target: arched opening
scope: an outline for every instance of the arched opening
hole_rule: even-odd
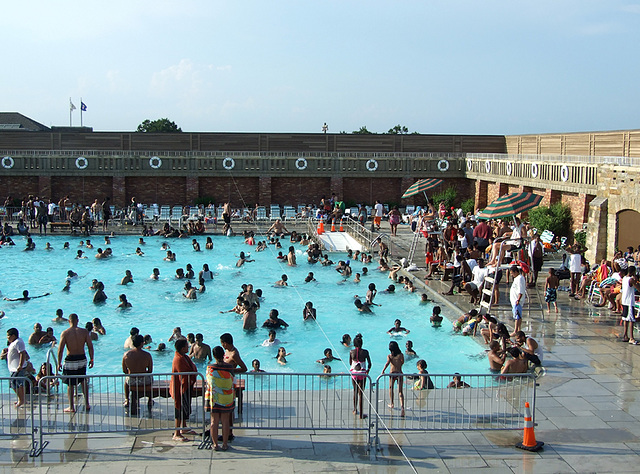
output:
[[[640,243],[640,237],[637,232],[640,228],[640,213],[634,210],[627,209],[617,213],[616,232],[617,237],[616,248],[623,250],[630,246],[637,248]]]

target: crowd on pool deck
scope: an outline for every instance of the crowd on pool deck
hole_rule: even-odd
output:
[[[499,305],[499,286],[503,278],[510,285],[509,298],[514,322],[512,330],[493,316],[474,309],[458,317],[451,330],[464,336],[479,336],[488,347],[487,356],[490,372],[497,374],[525,373],[543,365],[543,351],[537,341],[522,331],[522,306],[527,296],[527,289],[537,285],[545,248],[538,234],[518,219],[487,222],[429,206],[419,210],[409,219],[413,230],[425,236],[426,281],[439,275],[443,281],[451,281],[450,289],[443,295],[468,294],[472,304],[479,304],[487,275],[495,276],[493,305]],[[570,297],[587,298],[587,288],[595,281],[600,290],[599,303],[621,314],[624,330],[621,340],[636,344],[633,334],[635,291],[640,289],[635,269],[640,259],[640,248],[616,253],[615,258],[590,268],[584,257],[584,247],[571,245],[560,269],[550,269],[544,284],[545,299],[549,312],[556,304],[561,277],[570,279]],[[220,346],[210,347],[200,333],[183,335],[180,328],[176,328],[169,340],[176,348],[171,372],[196,372],[194,361],[206,362],[207,391],[205,395],[212,418],[211,434],[215,449],[226,449],[232,436],[231,415],[234,406],[233,373],[249,371],[229,333],[220,336]],[[294,246],[304,246],[308,263],[333,267],[346,280],[360,281],[369,272],[366,266],[354,273],[352,267],[355,262],[378,263],[377,271],[387,273],[391,282],[383,292],[417,291],[412,279],[399,274],[403,266],[389,263],[389,247],[378,237],[374,244],[375,254],[349,250],[347,259],[333,262],[308,235],[289,231],[281,220],[276,220],[265,234],[258,236],[250,230],[243,233],[245,244],[259,252],[272,247],[278,259],[290,266],[298,265]],[[70,314],[67,320],[59,309],[52,323],[68,323],[70,327],[61,333],[58,345],[61,379],[68,387],[69,405],[65,411],[75,411],[75,391],[78,384],[85,394],[85,408],[89,410],[86,381],[80,377],[93,365],[93,341],[108,334],[98,317],[82,326],[76,313]],[[409,339],[403,352],[393,339],[389,344],[389,354],[382,370],[396,375],[389,378],[389,408],[395,409],[394,391],[398,393],[400,413],[404,417],[403,368],[406,360],[416,359],[416,375],[411,384],[414,390],[429,390],[435,387],[427,372],[427,362],[417,356]],[[154,367],[150,351],[152,338],[133,327],[124,345],[123,372],[129,375],[125,385],[125,404],[129,403],[130,386],[146,386]],[[348,364],[353,386],[353,414],[363,417],[363,390],[372,364],[361,334],[352,337],[346,333],[339,343],[351,349]],[[8,347],[2,351],[12,377],[31,377],[34,389],[42,389],[39,380],[54,373],[53,367],[44,363],[36,373],[17,328],[7,330]],[[190,412],[194,376],[173,375],[170,387],[176,410],[175,440],[185,440],[189,430],[185,429]],[[243,285],[233,308],[227,310],[241,315],[243,330],[255,329],[263,292],[248,283]],[[192,285],[197,276],[191,265],[176,271],[175,280],[185,280],[183,297],[196,300],[214,275],[205,263],[197,275],[198,285]],[[289,327],[275,308],[261,326],[269,329],[269,337],[262,344],[266,346],[279,346],[276,361],[285,366],[290,355],[277,337],[277,332]],[[53,328],[36,323],[27,344],[49,344],[57,342]],[[354,295],[354,306],[360,312],[372,312],[378,290],[371,282],[364,295]],[[182,231],[152,232],[144,226],[136,254],[143,255],[144,236],[155,235],[165,238],[184,236]],[[387,216],[391,227],[394,208],[387,215],[378,201],[373,209],[373,226],[380,226],[383,217]],[[328,347],[319,362],[323,376],[331,376],[330,362],[337,359]],[[11,384],[17,395],[16,407],[25,404],[25,389],[30,387],[18,378]],[[99,303],[107,299],[103,282],[92,280],[93,303]],[[110,236],[105,235],[104,249],[96,248],[95,259],[110,258]],[[89,239],[80,242],[75,258],[80,260],[95,245]],[[319,208],[338,216],[343,210],[339,200],[327,207],[324,198]],[[302,313],[303,320],[316,320],[316,310],[311,301],[305,304]],[[429,322],[436,328],[443,324],[440,306],[434,306]],[[33,295],[25,289],[21,298],[3,298],[9,301],[27,301],[52,294]],[[459,374],[448,384],[449,389],[470,387]],[[397,319],[388,334],[410,334]],[[10,245],[12,230],[6,223],[2,233],[3,244]],[[169,242],[164,240],[165,260],[176,261]],[[241,251],[236,265],[240,267],[254,261]],[[135,280],[131,271],[126,270],[121,282],[123,287]],[[77,275],[70,269],[63,291],[67,291]],[[119,307],[125,309],[133,305],[122,292]],[[25,251],[36,251],[35,244],[27,233]],[[434,225],[435,219],[449,217],[442,231]],[[257,359],[251,362],[251,372],[263,372]],[[288,277],[284,273],[274,285],[288,286]],[[221,447],[217,444],[218,423],[222,424]],[[195,237],[192,242],[194,252],[203,251]],[[204,245],[205,251],[214,248],[209,236]],[[419,299],[419,305],[430,301],[424,292]],[[166,351],[168,347],[162,342],[153,351]],[[151,279],[159,279],[159,268],[154,268]],[[229,213],[222,217],[231,232]],[[314,272],[308,272],[305,282],[314,281]],[[286,236],[289,241],[286,252],[281,250]],[[513,263],[502,276],[505,261]]]

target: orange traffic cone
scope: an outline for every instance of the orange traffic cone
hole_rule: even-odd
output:
[[[336,231],[335,226],[335,219],[336,218],[332,219],[331,232],[335,232]]]
[[[323,218],[320,218],[317,233],[319,234],[317,235],[322,235],[324,232],[324,227]]]
[[[527,401],[525,404],[525,425],[524,429],[523,442],[515,445],[518,448],[529,451],[536,452],[540,450],[544,444],[543,442],[536,441],[530,408],[529,404]]]
[[[344,232],[343,223],[343,218],[341,217],[339,229],[339,232]]]

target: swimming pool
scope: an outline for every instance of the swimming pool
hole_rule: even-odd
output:
[[[73,312],[79,314],[81,325],[98,316],[108,332],[95,343],[95,365],[90,374],[120,373],[124,343],[132,326],[139,327],[141,334],[151,334],[155,345],[168,340],[175,326],[181,326],[183,334],[202,333],[206,344],[219,346],[219,334],[230,332],[245,362],[250,368],[252,359],[259,359],[264,371],[321,373],[322,365],[317,362],[326,347],[332,347],[334,354],[348,364],[348,349],[340,344],[341,335],[362,333],[373,363],[372,376],[379,374],[386,360],[390,336],[386,334],[397,317],[411,333],[407,336],[395,338],[403,351],[406,340],[412,340],[419,358],[426,359],[430,373],[486,373],[488,369],[484,348],[471,338],[451,334],[451,324],[445,320],[441,329],[429,325],[432,304],[420,305],[418,293],[408,293],[401,289],[394,294],[378,293],[373,314],[359,313],[353,305],[353,295],[365,295],[369,283],[374,282],[380,292],[392,282],[372,264],[367,265],[370,273],[358,283],[343,280],[334,268],[308,264],[302,247],[296,246],[298,267],[289,267],[275,258],[279,250],[270,245],[266,251],[258,252],[244,243],[241,237],[213,237],[214,250],[205,250],[205,236],[198,237],[202,252],[194,252],[190,239],[145,238],[146,245],[139,245],[137,236],[117,236],[111,239],[112,257],[103,261],[94,258],[97,247],[105,248],[103,236],[92,236],[93,250],[82,247],[89,259],[75,259],[81,237],[35,235],[36,251],[24,252],[26,238],[15,237],[16,246],[0,248],[4,271],[0,287],[3,296],[17,298],[27,288],[33,297],[48,292],[53,295],[24,302],[0,301],[0,308],[7,314],[0,322],[4,331],[15,326],[26,343],[35,322],[40,322],[44,328],[52,325],[56,338],[67,325],[50,323],[59,307],[66,317]],[[257,313],[258,330],[243,332],[241,318],[234,313],[219,313],[233,307],[244,282],[263,290],[264,299]],[[187,263],[192,263],[196,276],[206,262],[215,275],[195,302],[182,297],[185,280],[175,279],[176,268],[186,268]],[[272,308],[276,308],[290,327],[277,333],[280,344],[270,347],[261,346],[269,331],[260,327]],[[174,351],[171,344],[166,352],[153,352],[154,372],[169,372]],[[89,289],[93,277],[103,282],[108,299],[104,305],[92,304],[93,292]],[[28,351],[36,368],[44,361],[47,348],[29,346]],[[312,301],[317,310],[317,322],[303,320],[302,311],[306,301]],[[290,354],[287,365],[280,365],[275,359],[278,346],[284,346]],[[246,263],[241,269],[235,266],[240,251],[250,252],[255,262]],[[80,276],[73,280],[69,293],[62,292],[67,270],[72,270]],[[167,253],[160,246],[166,240],[178,257],[175,262],[162,261]],[[118,296],[124,292],[134,307],[127,310],[117,310]],[[120,282],[127,269],[132,271],[134,283],[121,287]],[[287,274],[291,286],[285,288],[273,286],[282,274]],[[344,372],[348,368],[339,361],[332,361],[332,372]],[[415,360],[406,360],[404,372],[415,372]],[[154,281],[149,278],[155,266],[160,269],[160,280]],[[304,283],[308,272],[314,272],[316,282]],[[352,262],[353,272],[360,272],[365,264]],[[330,254],[333,261],[346,258],[344,254]],[[0,364],[0,375],[8,375],[6,364]],[[144,257],[134,254],[138,245],[145,252]],[[282,252],[286,255],[290,243],[284,240]],[[45,250],[45,242],[50,242],[54,250]],[[63,250],[64,242],[70,242],[70,250]]]

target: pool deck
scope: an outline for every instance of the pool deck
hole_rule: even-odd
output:
[[[544,347],[546,375],[538,380],[535,438],[545,442],[544,450],[537,453],[524,452],[513,447],[522,439],[522,432],[481,431],[386,434],[381,431],[380,450],[373,458],[366,450],[366,434],[359,432],[322,432],[292,431],[284,432],[236,431],[237,438],[228,452],[197,450],[198,443],[173,443],[169,431],[139,436],[117,435],[60,435],[48,437],[50,443],[39,458],[28,457],[28,439],[0,439],[0,466],[7,472],[18,468],[23,473],[128,472],[212,472],[216,469],[246,472],[412,472],[410,461],[416,471],[463,472],[637,472],[640,458],[640,380],[635,365],[640,365],[640,348],[616,340],[619,317],[602,308],[594,308],[581,301],[569,300],[567,292],[558,292],[559,313],[543,314],[541,305],[544,269],[536,289],[530,290],[530,303],[524,310],[523,330],[534,337]],[[448,283],[432,280],[428,284],[430,295],[460,314],[470,309],[467,296],[444,297],[438,294],[448,288]],[[403,225],[394,239],[394,259],[406,255],[412,237],[407,225]],[[494,312],[502,321],[510,321],[510,307],[501,304]],[[416,264],[422,265],[422,240],[417,252]],[[421,281],[424,273],[423,269],[411,273]],[[503,284],[501,300],[506,302],[508,297]],[[545,268],[555,262],[545,260]]]

